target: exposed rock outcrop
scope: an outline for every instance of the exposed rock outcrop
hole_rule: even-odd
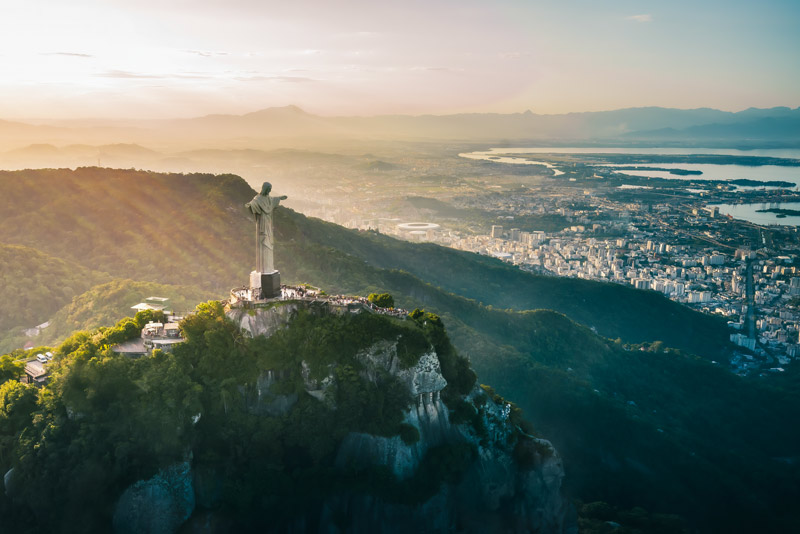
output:
[[[254,337],[261,335],[268,337],[288,325],[294,315],[302,307],[306,307],[306,304],[301,302],[288,301],[286,302],[276,302],[271,307],[265,308],[250,309],[238,308],[231,309],[226,312],[226,316],[238,325],[245,332]]]
[[[191,464],[187,461],[169,467],[161,471],[149,480],[139,481],[127,489],[120,498],[115,509],[113,520],[114,531],[119,534],[167,534],[175,532],[191,515],[195,507],[195,497],[192,480]]]
[[[455,425],[450,422],[448,409],[441,399],[441,392],[447,384],[441,373],[439,360],[435,352],[425,353],[413,368],[398,369],[395,343],[380,342],[358,356],[366,367],[364,374],[376,377],[376,370],[389,371],[404,380],[415,397],[415,403],[405,414],[405,421],[419,430],[420,440],[408,445],[399,436],[384,437],[361,433],[348,434],[339,447],[336,464],[340,468],[363,468],[370,466],[387,466],[400,480],[414,476],[428,449],[444,444],[467,443],[476,447],[477,457],[457,485],[444,485],[434,496],[415,506],[384,502],[372,496],[346,494],[327,499],[321,524],[333,524],[334,518],[348,517],[347,532],[377,532],[444,531],[490,532],[494,531],[563,533],[576,531],[568,520],[568,504],[560,493],[564,472],[560,457],[548,441],[522,435],[527,447],[532,449],[528,465],[522,467],[514,458],[513,446],[521,432],[509,420],[510,405],[486,400],[486,395],[477,385],[468,399],[485,399],[481,418],[486,433],[480,437],[468,424]]]
[[[5,494],[9,497],[13,497],[15,493],[14,474],[14,468],[10,468],[4,475],[4,486]]]
[[[271,388],[278,380],[273,371],[266,371],[259,376],[256,382],[256,388],[257,398],[252,402],[248,402],[248,410],[252,413],[258,413],[279,416],[287,413],[298,400],[298,394],[276,394],[272,393]]]

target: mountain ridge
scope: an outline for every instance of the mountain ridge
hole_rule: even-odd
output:
[[[128,122],[95,120],[89,124],[80,120],[57,121],[58,126],[34,125],[22,122],[0,121],[0,140],[14,148],[35,143],[80,143],[102,139],[106,142],[180,146],[185,149],[208,143],[257,146],[272,145],[282,139],[296,144],[350,140],[451,140],[493,142],[512,139],[533,142],[585,142],[589,141],[630,142],[636,138],[634,132],[641,132],[641,140],[676,142],[674,136],[653,133],[668,129],[682,130],[697,127],[694,139],[709,142],[752,141],[761,139],[765,142],[796,142],[795,136],[776,125],[761,124],[767,131],[754,139],[747,135],[748,124],[763,119],[796,119],[800,114],[800,108],[781,107],[767,108],[750,108],[736,112],[723,111],[710,108],[681,109],[656,106],[555,114],[538,114],[529,110],[517,113],[482,113],[352,116],[324,116],[308,113],[295,105],[262,109],[240,114],[214,114],[191,118],[138,120]],[[713,124],[736,125],[740,131],[727,131],[725,136],[708,127]]]

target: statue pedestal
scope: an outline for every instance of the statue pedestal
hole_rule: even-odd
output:
[[[280,275],[279,271],[276,270],[266,273],[255,271],[250,272],[250,285],[251,289],[256,290],[260,289],[260,291],[254,291],[254,295],[260,293],[261,298],[267,299],[277,297],[281,295],[280,285]]]

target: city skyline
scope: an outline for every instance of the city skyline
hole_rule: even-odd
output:
[[[268,107],[295,105],[318,115],[443,114],[466,112],[533,112],[547,114],[653,106],[688,108],[710,107],[734,112],[751,107],[800,106],[800,74],[792,57],[800,47],[800,36],[793,30],[800,8],[795,2],[777,0],[761,3],[708,1],[699,6],[683,1],[662,5],[656,2],[617,1],[601,5],[583,0],[564,5],[548,0],[529,2],[412,2],[376,4],[355,0],[330,5],[322,2],[277,3],[246,0],[204,2],[203,7],[184,0],[170,2],[81,0],[68,5],[50,0],[6,3],[0,22],[4,83],[0,89],[0,115],[3,119],[132,118],[188,117],[216,113],[240,114]]]

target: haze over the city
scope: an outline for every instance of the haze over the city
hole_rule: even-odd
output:
[[[678,2],[628,1],[515,1],[369,2],[364,0],[283,2],[248,0],[173,1],[9,0],[0,9],[0,60],[4,80],[0,89],[0,118],[16,120],[92,117],[149,118],[186,117],[215,113],[243,113],[271,106],[297,105],[314,114],[353,115],[479,112],[515,112],[558,113],[656,105],[681,108],[713,107],[734,112],[749,107],[800,106],[800,71],[795,64],[800,38],[796,28],[800,5],[793,0]]]

